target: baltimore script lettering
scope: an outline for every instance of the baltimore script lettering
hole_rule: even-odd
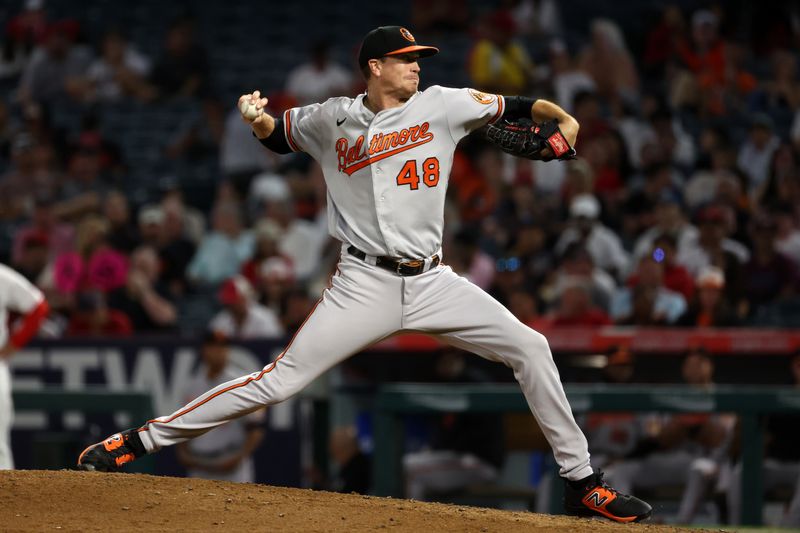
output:
[[[335,144],[338,160],[338,170],[345,173],[349,176],[356,171],[375,162],[395,154],[429,142],[434,139],[434,134],[429,131],[429,123],[425,121],[421,124],[384,134],[380,133],[374,134],[366,148],[364,135],[360,135],[351,147],[348,139],[343,137],[338,139]]]

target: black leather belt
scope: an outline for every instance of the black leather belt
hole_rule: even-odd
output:
[[[426,263],[426,259],[404,260],[399,260],[387,257],[376,256],[376,266],[380,267],[393,272],[401,276],[416,276],[426,271],[425,267]],[[350,254],[362,260],[366,260],[367,254],[351,245],[347,250]],[[429,270],[439,265],[440,259],[438,255],[431,257]]]

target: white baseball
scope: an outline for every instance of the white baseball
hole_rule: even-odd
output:
[[[254,120],[261,114],[261,110],[257,109],[255,104],[251,103],[248,99],[244,99],[239,105],[240,111],[245,118],[249,120]]]

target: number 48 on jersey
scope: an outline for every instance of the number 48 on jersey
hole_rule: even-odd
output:
[[[428,187],[432,188],[437,186],[439,181],[439,160],[435,157],[429,157],[423,161],[421,166],[418,171],[418,165],[416,160],[409,160],[404,164],[396,178],[397,186],[409,185],[411,190],[418,190],[420,181],[420,173],[422,176],[422,182]]]

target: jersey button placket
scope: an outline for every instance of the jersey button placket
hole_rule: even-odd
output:
[[[373,170],[373,179],[375,195],[377,218],[385,241],[390,253],[394,254],[396,238],[391,208],[391,196],[388,190],[389,184],[387,181],[386,175],[381,168],[376,166]]]
[[[377,216],[384,240],[391,255],[396,255],[397,232],[396,232],[392,210],[392,203],[391,188],[393,184],[385,171],[386,162],[373,164],[373,180],[375,196]]]
[[[369,167],[372,175],[372,182],[374,203],[377,221],[379,230],[387,247],[387,252],[391,255],[395,254],[394,237],[395,233],[392,226],[391,212],[389,196],[384,172],[380,165],[376,163]],[[372,139],[376,132],[371,128],[368,131],[367,139]]]
[[[382,167],[376,166],[375,172],[376,176],[382,177],[383,172],[381,168]],[[385,194],[382,193],[379,198],[380,203],[381,202],[385,202],[386,199]]]

